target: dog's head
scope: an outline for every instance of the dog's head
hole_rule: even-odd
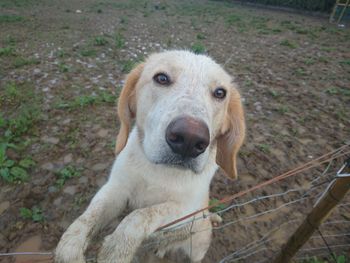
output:
[[[183,169],[190,169],[197,173],[202,171],[209,157],[210,151],[216,150],[216,163],[223,168],[229,177],[237,178],[236,161],[236,156],[245,136],[244,116],[240,96],[230,76],[217,64],[209,57],[202,55],[197,55],[187,51],[168,51],[152,55],[144,63],[140,64],[128,75],[119,99],[118,108],[118,113],[121,125],[117,139],[116,148],[117,155],[123,149],[127,142],[133,119],[135,119],[140,142],[147,159],[152,163],[165,165]]]

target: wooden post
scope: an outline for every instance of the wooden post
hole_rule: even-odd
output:
[[[339,176],[334,180],[327,189],[327,191],[308,215],[303,222],[295,232],[289,239],[287,243],[283,246],[280,252],[274,260],[273,263],[288,263],[302,246],[307,242],[314,232],[331,213],[338,203],[343,199],[346,194],[350,189],[350,174],[345,175],[341,176],[338,171]],[[349,162],[341,168],[350,167],[350,162]]]
[[[343,8],[343,10],[342,10],[337,22],[338,24],[342,21],[341,20],[343,17],[345,13],[345,12],[348,7],[350,1],[348,0],[347,0]]]

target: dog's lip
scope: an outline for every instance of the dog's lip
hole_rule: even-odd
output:
[[[155,161],[154,163],[158,165],[164,165],[170,167],[179,169],[184,170],[190,170],[196,173],[200,172],[196,169],[196,166],[194,162],[193,164],[194,158],[184,158],[180,157],[174,158],[175,157],[167,159],[159,160]]]

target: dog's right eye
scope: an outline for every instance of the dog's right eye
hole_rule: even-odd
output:
[[[153,78],[154,81],[161,85],[169,85],[171,83],[170,80],[169,76],[163,73],[160,73],[156,74]]]

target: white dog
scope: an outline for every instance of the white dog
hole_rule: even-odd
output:
[[[145,62],[139,65],[128,75],[118,103],[118,113],[121,125],[116,144],[117,157],[115,161],[108,181],[97,193],[84,213],[64,233],[56,249],[55,258],[56,262],[85,262],[84,253],[90,240],[103,226],[122,212],[127,204],[134,211],[125,217],[112,234],[106,237],[98,256],[98,262],[130,262],[141,243],[148,238],[161,226],[208,205],[209,197],[209,185],[219,164],[230,178],[236,178],[236,155],[243,141],[245,133],[244,116],[240,96],[230,76],[210,58],[204,55],[197,55],[188,51],[168,51],[151,55]],[[209,219],[196,220],[192,226],[191,247],[190,252],[187,239],[168,246],[158,253],[161,257],[168,250],[182,248],[194,263],[201,261],[208,250],[211,238],[211,224]],[[195,231],[206,228],[207,231]]]

